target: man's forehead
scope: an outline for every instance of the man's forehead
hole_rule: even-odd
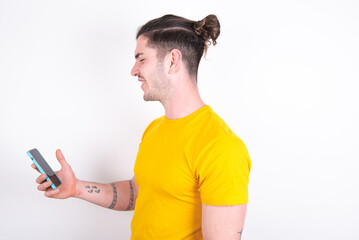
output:
[[[136,60],[139,56],[146,54],[150,54],[155,50],[147,46],[147,38],[141,35],[141,36],[138,37],[135,52],[135,56]]]

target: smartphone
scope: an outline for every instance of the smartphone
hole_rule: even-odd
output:
[[[55,173],[51,168],[44,158],[42,156],[39,151],[35,148],[33,149],[28,151],[27,153],[28,155],[34,163],[39,171],[43,174],[46,174],[47,176],[46,180],[52,182],[51,186],[53,189],[57,189],[61,184],[61,182],[57,175]]]

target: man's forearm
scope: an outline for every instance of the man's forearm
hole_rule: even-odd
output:
[[[137,196],[133,185],[130,180],[106,184],[92,182],[82,181],[78,181],[76,185],[76,193],[75,197],[82,199],[94,204],[104,207],[117,210],[134,210],[135,200]]]

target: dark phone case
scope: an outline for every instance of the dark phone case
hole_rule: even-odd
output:
[[[46,180],[52,182],[51,186],[53,189],[57,189],[61,184],[61,182],[57,175],[55,173],[51,168],[44,158],[42,156],[39,151],[35,148],[27,152],[28,155],[34,163],[38,169],[42,174],[46,174],[47,176]]]

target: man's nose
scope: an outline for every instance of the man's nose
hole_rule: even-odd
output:
[[[131,71],[131,75],[134,76],[140,75],[139,74],[138,68],[136,63],[135,63]]]

